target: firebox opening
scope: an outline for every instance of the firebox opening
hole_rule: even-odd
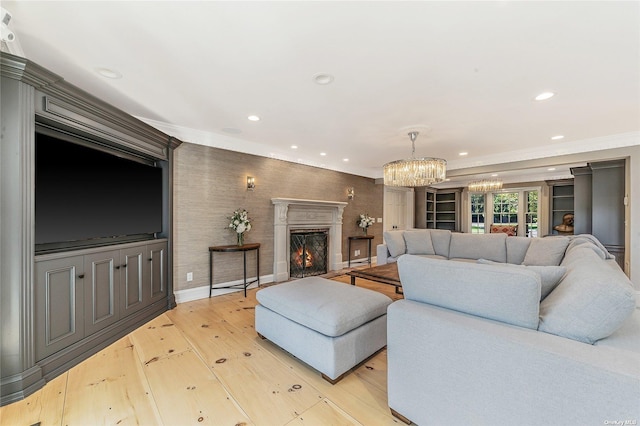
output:
[[[317,230],[302,229],[300,230],[290,230],[290,277],[299,278],[310,276],[319,275],[327,273],[327,265],[328,229]]]

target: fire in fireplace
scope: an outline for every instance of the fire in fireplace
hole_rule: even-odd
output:
[[[320,230],[313,230],[304,229],[300,230],[290,230],[290,277],[301,278],[309,276],[319,275],[327,273],[327,252],[328,230],[324,229]]]

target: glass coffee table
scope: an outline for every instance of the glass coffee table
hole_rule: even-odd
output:
[[[396,262],[386,264],[370,268],[350,271],[346,273],[351,277],[351,285],[355,285],[356,281],[356,278],[360,278],[375,282],[391,285],[395,286],[395,294],[403,294],[401,290],[402,288],[400,281]]]

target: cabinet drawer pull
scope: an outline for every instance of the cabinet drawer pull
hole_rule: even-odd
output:
[[[77,277],[77,278],[82,279],[86,276],[85,275],[83,272],[81,275],[80,273]]]
[[[115,269],[118,270],[120,269],[120,266],[115,266]]]
[[[123,263],[122,268],[126,268],[127,266],[128,265],[124,264]]]
[[[150,258],[149,257],[148,261],[152,261],[154,259]]]

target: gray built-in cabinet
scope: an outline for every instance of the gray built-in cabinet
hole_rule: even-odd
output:
[[[415,228],[440,229],[444,229],[457,232],[461,230],[461,220],[460,209],[462,188],[444,189],[438,189],[427,187],[419,187],[414,189]]]
[[[23,398],[42,387],[45,383],[175,305],[170,272],[172,268],[172,195],[173,151],[181,142],[68,83],[61,77],[24,58],[0,52],[1,102],[0,179],[0,204],[2,215],[0,223],[0,362],[0,406]],[[98,246],[88,243],[78,247],[64,247],[57,250],[36,253],[35,238],[35,140],[36,129],[44,128],[70,135],[96,146],[145,159],[162,169],[162,231],[138,240],[103,242]]]
[[[35,359],[40,361],[77,342],[116,323],[120,320],[167,297],[167,240],[148,244],[144,242],[130,243],[116,247],[88,249],[71,253],[60,253],[36,256],[34,296],[35,304]]]
[[[606,161],[592,162],[583,167],[576,167],[571,169],[574,179],[574,207],[575,211],[574,234],[586,233],[594,235],[616,259],[621,268],[625,271],[625,199],[626,195],[625,186],[625,159]]]

